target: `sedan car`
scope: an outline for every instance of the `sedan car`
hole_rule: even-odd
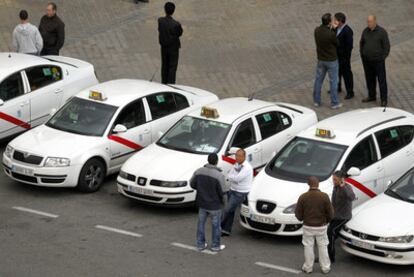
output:
[[[82,90],[98,83],[93,66],[89,63],[76,59],[60,56],[45,56],[41,57],[32,55],[13,53],[0,53],[0,140],[22,132],[45,122],[50,118],[51,114],[63,105],[68,99]]]

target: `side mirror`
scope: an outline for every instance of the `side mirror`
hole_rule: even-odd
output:
[[[0,101],[0,106],[4,105],[4,102],[1,98]]]
[[[159,131],[158,134],[158,139],[159,139],[165,134],[163,132]]]
[[[393,183],[393,181],[391,180],[389,180],[386,185],[388,189]]]
[[[352,176],[359,176],[361,172],[359,168],[355,167],[351,167],[347,172],[347,175]]]
[[[226,155],[235,155],[236,153],[236,152],[240,149],[236,147],[232,147],[227,151]]]
[[[125,126],[121,124],[117,124],[112,131],[114,132],[112,133],[123,133],[127,131],[127,130],[126,126]]]

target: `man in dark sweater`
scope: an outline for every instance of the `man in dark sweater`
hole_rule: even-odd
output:
[[[388,101],[388,93],[386,77],[385,60],[388,56],[390,52],[390,44],[388,35],[385,29],[377,25],[376,16],[370,15],[367,20],[368,26],[364,30],[361,36],[360,45],[360,52],[363,64],[365,75],[368,92],[368,97],[362,100],[362,102],[367,102],[376,101],[376,80],[378,79],[381,101],[381,106],[386,106]]]
[[[221,171],[217,166],[218,160],[217,154],[210,154],[208,157],[208,164],[196,171],[190,181],[190,186],[197,191],[196,201],[199,207],[199,211],[197,233],[197,247],[200,252],[207,248],[207,244],[205,238],[205,224],[208,216],[210,215],[212,223],[212,237],[211,251],[221,251],[226,247],[220,243],[221,237],[221,219],[223,200],[223,189],[225,186],[225,178]]]
[[[341,229],[352,217],[352,203],[355,199],[355,195],[351,186],[344,181],[345,174],[341,171],[336,171],[333,176],[333,182],[334,186],[332,196],[332,203],[334,210],[334,218],[330,223],[328,229],[328,236],[329,242],[328,251],[331,262],[335,262],[335,242],[339,235]]]
[[[314,34],[318,60],[316,70],[316,75],[314,85],[313,98],[315,107],[319,107],[321,104],[321,90],[326,74],[328,72],[330,83],[331,109],[339,109],[342,105],[338,99],[338,60],[337,51],[338,41],[335,32],[333,28],[331,14],[327,13],[322,16],[322,25],[316,28]]]
[[[181,45],[179,37],[183,34],[183,30],[181,24],[177,21],[172,18],[172,16],[175,10],[175,5],[171,2],[167,2],[164,7],[166,15],[165,17],[160,17],[158,20],[159,42],[161,46],[161,56],[162,62],[161,75],[163,84],[175,84],[176,80],[176,73],[178,65],[179,53],[179,49]]]
[[[65,25],[62,20],[58,17],[56,13],[57,11],[57,7],[55,3],[51,2],[47,4],[46,14],[41,19],[39,26],[39,30],[41,35],[43,39],[43,48],[40,55],[59,55],[59,50],[63,47],[65,36]]]

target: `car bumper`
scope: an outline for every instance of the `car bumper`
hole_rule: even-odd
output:
[[[268,214],[262,214],[254,211],[250,208],[244,204],[242,204],[240,212],[240,222],[243,227],[247,229],[255,231],[274,235],[285,236],[298,236],[302,235],[302,223],[296,220],[295,215],[284,215],[285,218],[282,220],[276,216],[272,213]]]
[[[79,174],[81,167],[80,165],[78,166],[73,165],[68,167],[59,167],[53,168],[37,166],[32,165],[15,161],[3,155],[3,165],[4,171],[8,177],[19,182],[28,184],[32,185],[48,187],[73,187],[77,186]]]
[[[375,261],[388,264],[401,265],[409,265],[414,264],[414,246],[408,246],[405,244],[393,244],[374,242],[376,241],[363,240],[357,237],[342,230],[340,233],[341,245],[343,249],[347,252],[356,256]]]
[[[118,176],[117,180],[117,184],[118,192],[124,196],[133,199],[140,201],[154,204],[167,205],[172,205],[177,206],[190,204],[195,201],[195,191],[188,186],[184,187],[176,188],[169,188],[167,189],[159,187],[147,185],[141,186],[134,182],[129,180],[127,180]]]

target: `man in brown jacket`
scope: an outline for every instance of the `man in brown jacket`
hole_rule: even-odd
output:
[[[334,211],[328,195],[322,192],[318,189],[319,185],[319,180],[313,176],[308,178],[309,191],[301,195],[298,200],[295,212],[296,218],[301,221],[303,221],[303,235],[302,242],[304,246],[304,251],[305,261],[302,267],[303,272],[310,273],[313,271],[314,258],[314,245],[315,239],[317,244],[319,253],[319,262],[323,273],[329,273],[331,264],[330,261],[327,247],[329,243],[327,233],[327,228],[334,215]]]

